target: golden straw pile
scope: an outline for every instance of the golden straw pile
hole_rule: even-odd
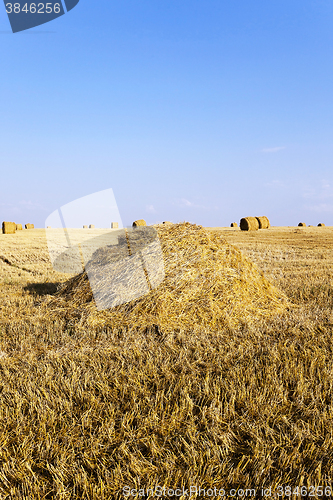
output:
[[[55,318],[63,317],[72,326],[93,328],[108,327],[118,330],[135,329],[141,331],[153,330],[162,333],[177,331],[205,329],[216,331],[226,326],[235,326],[245,322],[251,322],[261,317],[269,317],[283,312],[289,305],[286,296],[267,280],[254,264],[247,260],[238,249],[229,244],[216,232],[207,232],[200,226],[188,223],[155,226],[162,248],[165,272],[165,277],[161,284],[146,295],[108,310],[97,311],[86,271],[62,284],[55,296],[49,296],[44,303],[47,308],[46,316]],[[114,246],[109,252],[115,252]]]

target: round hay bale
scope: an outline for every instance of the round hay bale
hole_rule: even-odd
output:
[[[306,223],[302,222],[301,222],[297,225],[300,227],[306,227]]]
[[[83,229],[87,229],[89,227],[87,225],[83,225]]]
[[[315,227],[312,225],[308,225],[308,227]]]
[[[12,222],[7,222],[5,220],[2,224],[2,230],[3,234],[15,234],[16,230],[16,223]]]
[[[16,224],[16,230],[19,231],[17,230],[22,230],[23,228],[22,229],[22,224]]]
[[[170,225],[173,223],[169,221],[163,221],[162,224],[165,225]]]
[[[230,227],[238,227],[238,224],[236,222],[232,222],[230,225]]]
[[[258,230],[259,228],[259,223],[256,217],[245,217],[247,218],[242,218],[240,221],[240,229],[244,231]]]
[[[257,221],[258,220],[259,225],[259,229],[266,229],[270,227],[270,223],[268,218],[265,216],[256,217]]]
[[[25,224],[25,229],[34,229],[34,224],[33,224],[27,223],[29,224]]]
[[[323,223],[318,223],[318,227],[323,227],[326,225]]]
[[[90,223],[89,228],[90,228],[94,229],[95,227],[95,225],[91,224]]]
[[[111,228],[114,229],[119,228],[119,223],[117,222],[111,222]]]
[[[138,220],[137,220],[133,222],[132,226],[135,227],[141,226],[145,226],[147,225],[145,221],[142,219]]]

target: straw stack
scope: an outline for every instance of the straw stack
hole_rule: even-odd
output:
[[[207,232],[200,226],[188,223],[155,226],[162,249],[165,276],[163,281],[155,288],[129,302],[105,310],[97,311],[87,273],[82,273],[62,284],[60,289],[54,296],[46,298],[44,304],[46,317],[63,318],[75,327],[92,329],[107,328],[125,333],[128,329],[145,332],[158,330],[163,333],[182,332],[202,332],[206,329],[213,333],[224,328],[257,321],[261,317],[269,317],[282,313],[289,305],[287,297],[267,280],[254,264],[247,259],[238,248],[234,247],[225,240],[218,231]],[[116,245],[101,249],[100,256],[107,268],[108,262],[117,259]],[[118,260],[120,267],[128,255],[125,243],[119,246]],[[135,273],[130,279],[135,281]],[[100,272],[102,281],[104,273]]]
[[[145,221],[142,219],[138,220],[137,220],[133,222],[132,226],[135,227],[141,226],[145,226],[147,225]]]
[[[245,217],[247,218],[242,218],[240,221],[240,229],[244,231],[244,230],[247,231],[258,230],[259,228],[259,223],[256,217]]]
[[[265,216],[256,217],[257,221],[258,220],[259,225],[259,229],[266,229],[270,227],[270,223],[268,218]]]
[[[16,223],[12,222],[8,222],[4,221],[2,224],[2,233],[5,234],[15,234],[16,230]]]

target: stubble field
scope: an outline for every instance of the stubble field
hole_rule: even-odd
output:
[[[274,228],[249,232],[226,228],[207,228],[207,231],[218,231],[252,260],[271,282],[281,289],[297,307],[275,317],[213,333],[208,330],[194,333],[181,331],[171,333],[99,330],[77,330],[62,320],[46,319],[41,305],[47,295],[53,295],[69,275],[54,272],[49,261],[44,230],[27,230],[0,237],[0,499],[105,499],[122,498],[125,485],[141,492],[149,487],[187,488],[193,487],[224,489],[226,498],[230,489],[257,489],[256,498],[260,498],[259,489],[272,487],[272,497],[279,486],[333,487],[333,360],[332,356],[333,298],[333,227]]]

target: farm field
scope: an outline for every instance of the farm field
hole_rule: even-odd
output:
[[[46,316],[45,300],[57,292],[59,285],[72,277],[53,270],[49,259],[44,228],[20,231],[13,235],[0,235],[0,499],[103,499],[124,498],[122,491],[125,486],[137,489],[151,487],[188,488],[192,486],[230,490],[271,488],[273,492],[278,486],[333,487],[333,340],[333,227],[272,227],[266,230],[243,232],[236,228],[205,228],[208,233],[218,234],[240,250],[295,306],[273,317],[216,330],[176,330],[172,332],[124,330],[78,328],[64,319]]]

